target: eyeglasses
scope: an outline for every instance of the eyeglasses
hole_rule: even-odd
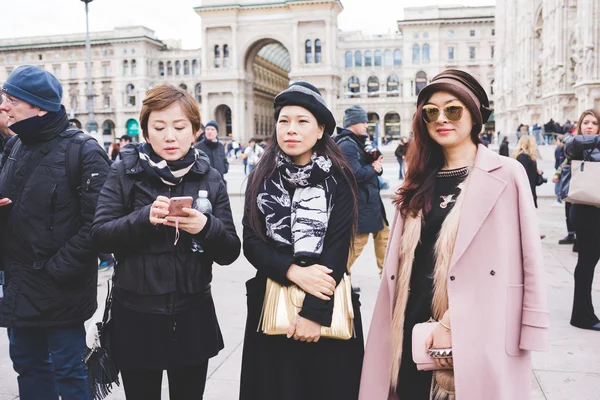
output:
[[[454,122],[458,121],[462,118],[463,112],[465,107],[459,104],[452,103],[447,105],[443,108],[444,114],[448,120]],[[432,104],[428,104],[423,107],[422,112],[422,117],[426,123],[432,123],[436,122],[439,118],[440,114],[440,108]]]
[[[5,104],[3,103],[7,102],[12,106],[17,106],[19,103],[19,101],[14,99],[9,98],[7,95],[3,94],[2,93],[1,98],[2,102],[0,104]]]

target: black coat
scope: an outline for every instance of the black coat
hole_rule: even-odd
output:
[[[210,165],[218,171],[223,176],[228,173],[229,165],[223,144],[220,142],[211,142],[205,139],[195,145],[196,148],[204,152],[208,157],[210,161]]]
[[[224,346],[210,289],[213,262],[223,265],[232,264],[239,256],[241,245],[234,226],[228,197],[221,175],[209,165],[208,159],[203,153],[179,185],[169,186],[145,172],[140,163],[136,145],[129,145],[121,151],[122,160],[114,164],[99,198],[96,215],[92,228],[92,236],[96,245],[104,252],[113,252],[116,259],[114,282],[114,305],[113,348],[119,368],[148,369],[158,370],[196,366],[217,354]],[[180,229],[180,237],[176,244],[176,228],[161,225],[153,226],[149,219],[151,205],[159,195],[168,197],[189,196],[197,199],[199,190],[207,190],[212,209],[205,227],[195,236]],[[200,245],[203,252],[195,251],[195,243]]]
[[[209,291],[212,278],[212,264],[229,265],[239,257],[241,244],[236,232],[232,217],[229,199],[219,172],[209,166],[208,158],[203,154],[178,186],[168,186],[157,179],[151,177],[141,168],[137,148],[131,145],[121,151],[122,160],[114,163],[99,198],[97,211],[92,228],[92,236],[95,243],[102,252],[114,253],[117,263],[115,270],[115,297],[120,292],[127,292],[136,308],[143,312],[170,313],[186,307],[188,296],[203,294]],[[154,226],[150,223],[149,216],[152,203],[160,195],[168,197],[187,196],[198,198],[198,190],[207,190],[213,210],[204,229],[194,236],[180,229],[180,238],[175,246],[176,228],[160,225]],[[194,252],[192,248],[192,238],[204,248],[204,253]],[[141,300],[152,297],[146,304]]]
[[[537,193],[536,191],[538,179],[539,174],[538,173],[537,162],[531,158],[527,153],[522,153],[516,158],[524,167],[527,174],[536,208],[537,208]]]
[[[90,232],[99,193],[108,174],[110,162],[104,149],[94,140],[86,141],[82,149],[81,182],[82,187],[80,197],[70,187],[65,166],[66,149],[75,131],[67,132],[70,124],[64,112],[42,129],[39,136],[44,138],[22,146],[20,153],[17,147],[7,159],[0,174],[0,193],[13,200],[13,204],[0,209],[0,222],[2,259],[7,281],[4,290],[4,297],[0,304],[0,327],[60,327],[84,322],[92,316],[97,306],[97,252],[93,249]],[[46,153],[20,191],[16,188],[19,184],[23,168],[34,154],[41,151]],[[58,140],[48,152],[50,144]]]
[[[358,185],[358,216],[357,233],[361,234],[378,232],[384,228],[383,222],[388,224],[380,194],[380,186],[378,177],[382,174],[383,170],[378,174],[369,162],[361,144],[359,144],[359,140],[355,134],[348,130],[338,128],[338,134],[334,138],[353,171]]]
[[[291,248],[283,249],[272,241],[262,242],[248,222],[249,207],[246,206],[243,219],[244,231],[243,243],[244,255],[257,270],[257,276],[246,283],[248,310],[242,364],[240,400],[357,400],[364,349],[359,297],[353,294],[356,337],[346,341],[329,339],[322,339],[317,343],[305,343],[281,336],[269,336],[257,331],[263,305],[267,277],[285,285],[292,284],[285,276],[290,265],[296,262]],[[334,207],[330,216],[321,255],[316,262],[333,270],[331,276],[339,283],[346,270],[351,234],[353,204],[350,186],[340,176],[336,176],[338,183],[333,201]],[[333,310],[333,299],[325,301],[307,294],[300,315],[329,327]]]

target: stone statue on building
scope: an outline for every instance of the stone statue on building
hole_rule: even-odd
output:
[[[593,46],[588,46],[586,50],[585,61],[585,78],[588,79],[593,79],[594,77],[594,61]]]

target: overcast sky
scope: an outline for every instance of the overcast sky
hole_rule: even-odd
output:
[[[90,31],[111,30],[116,26],[143,25],[155,31],[159,39],[181,39],[184,48],[197,48],[201,46],[200,29],[201,18],[192,10],[196,6],[201,5],[201,0],[94,0],[90,5]],[[4,0],[5,4],[0,11],[0,38],[62,34],[78,32],[85,32],[85,20],[84,3],[78,0]],[[409,2],[393,0],[342,0],[344,8],[339,18],[339,27],[344,30],[358,29],[371,33],[393,31],[397,29],[396,21],[403,18],[403,8]],[[453,5],[458,4],[472,6],[496,4],[494,0],[419,0],[418,4],[422,6],[433,5]]]

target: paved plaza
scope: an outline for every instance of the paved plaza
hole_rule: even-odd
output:
[[[547,185],[540,190],[541,195],[539,212],[541,231],[547,235],[543,241],[545,268],[547,272],[548,291],[552,322],[550,333],[551,352],[534,354],[534,400],[590,400],[599,398],[600,376],[600,333],[576,329],[569,325],[573,291],[573,273],[577,258],[569,246],[558,246],[557,241],[565,235],[564,208],[552,206],[552,185]],[[205,396],[205,400],[234,400],[238,397],[243,336],[246,315],[245,288],[244,283],[254,275],[255,270],[242,255],[235,263],[226,267],[214,266],[213,293],[219,318],[225,341],[225,349],[209,363],[209,376]],[[353,268],[354,283],[360,285],[362,309],[365,329],[369,327],[379,282],[372,244],[369,244]],[[0,400],[12,400],[18,398],[17,382],[8,353],[8,343],[5,331],[0,329]],[[234,218],[240,237],[242,233],[241,225],[244,181],[241,163],[233,161],[228,179]],[[385,166],[385,178],[392,186],[397,185],[397,165],[393,156],[393,146],[387,146],[383,148],[387,159]],[[541,148],[544,159],[539,163],[550,179],[553,167],[552,148]],[[600,269],[597,269],[593,295],[597,312],[600,312]],[[110,277],[110,272],[100,273],[99,302],[105,301],[106,282]],[[126,399],[122,388],[117,388],[108,400]],[[390,198],[385,196],[384,200],[390,219],[393,213]],[[163,381],[163,398],[168,399],[167,377]]]

